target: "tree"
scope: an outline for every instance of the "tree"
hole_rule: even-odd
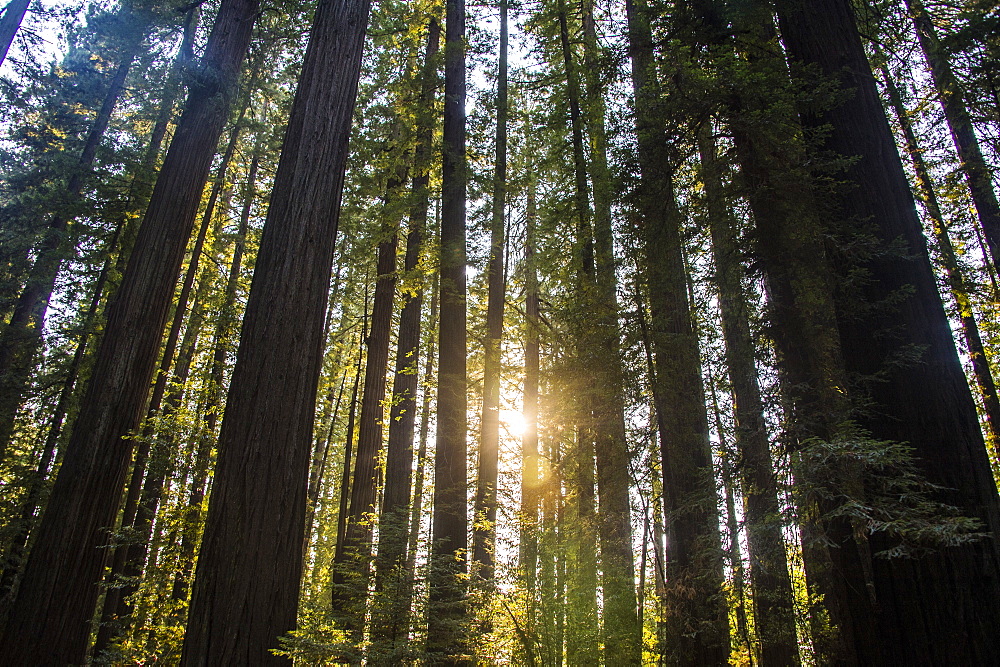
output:
[[[443,157],[440,244],[440,309],[437,398],[437,428],[427,649],[436,659],[451,664],[462,664],[468,659],[464,625],[467,615],[464,576],[467,571],[468,522],[466,496],[467,476],[466,461],[467,457],[466,276],[466,193],[467,183],[465,98],[466,94],[465,21],[465,0],[446,0],[446,11]]]
[[[269,650],[277,647],[277,638],[295,627],[301,565],[308,469],[316,391],[322,357],[322,339],[352,115],[356,99],[362,51],[370,7],[368,0],[326,0],[318,5],[282,151],[256,265],[220,435],[213,492],[197,566],[182,660],[185,665],[236,662],[280,662]],[[258,387],[280,387],[272,392],[259,392]]]
[[[257,8],[256,0],[228,0],[222,4],[182,117],[161,171],[115,302],[109,308],[107,325],[97,356],[89,387],[39,530],[1,646],[14,661],[28,662],[40,659],[70,663],[84,660],[98,590],[95,585],[103,568],[107,530],[114,522],[133,445],[126,437],[137,425],[155,363],[156,353],[170,303],[170,293],[179,268],[218,137],[225,121],[233,87],[248,45]]]
[[[838,323],[845,365],[855,377],[867,378],[867,408],[860,421],[876,438],[907,443],[927,480],[940,486],[936,497],[981,521],[986,530],[997,531],[1000,508],[976,413],[937,290],[915,207],[849,4],[840,0],[823,0],[807,10],[792,2],[778,4],[782,39],[794,61],[813,66],[853,93],[847,100],[820,114],[807,115],[808,124],[829,126],[823,147],[840,155],[858,157],[843,173],[852,186],[837,197],[837,215],[854,226],[872,224],[871,233],[885,249],[901,243],[901,251],[882,252],[857,263],[867,274],[859,292],[864,315],[858,317],[858,303],[838,298]],[[997,554],[995,542],[982,541],[952,545],[920,559],[873,559],[872,578],[879,607],[878,642],[858,648],[860,660],[875,661],[891,645],[894,660],[944,659],[977,662],[994,660],[989,636],[997,623],[989,616],[996,608]],[[887,548],[888,536],[872,535],[872,550]]]

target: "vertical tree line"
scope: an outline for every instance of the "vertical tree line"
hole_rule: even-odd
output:
[[[77,2],[55,9],[12,0],[0,9],[0,315],[0,646],[11,663],[260,663],[609,665],[995,663],[1000,589],[996,290],[998,127],[993,16],[981,2],[961,7],[911,0],[875,7],[841,0],[666,3],[658,0],[464,4],[464,0],[374,4],[366,0],[260,3],[255,0]],[[54,36],[50,52],[35,48],[42,30]]]

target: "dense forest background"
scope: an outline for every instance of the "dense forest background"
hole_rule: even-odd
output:
[[[995,664],[1000,661],[1000,499],[1000,401],[997,396],[1000,235],[1000,12],[990,0],[498,0],[467,6],[460,0],[121,0],[117,2],[6,0],[0,19],[0,653],[9,664],[298,664],[751,665]]]

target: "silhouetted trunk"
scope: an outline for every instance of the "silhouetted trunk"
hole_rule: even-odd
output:
[[[612,216],[613,183],[608,165],[605,120],[605,87],[601,80],[603,55],[598,40],[592,0],[582,0],[584,63],[586,90],[584,115],[590,140],[591,179],[593,187],[596,284],[594,314],[598,320],[591,333],[594,342],[586,345],[584,367],[596,372],[594,394],[590,399],[596,438],[595,446],[599,511],[598,518],[603,598],[602,629],[606,663],[619,665],[640,664],[642,636],[638,621],[631,525],[629,458],[625,429],[624,382],[618,314],[616,268],[613,245]]]
[[[465,0],[446,0],[446,18],[442,196],[442,216],[440,236],[440,317],[435,485],[430,566],[427,651],[436,659],[461,664],[468,650],[463,623],[467,615],[466,592],[468,511],[466,499],[467,487],[467,437],[466,228],[466,192],[467,180],[465,104],[466,92],[465,23]]]
[[[840,296],[838,317],[844,358],[850,374],[867,379],[866,412],[860,422],[878,439],[908,443],[927,481],[939,485],[935,497],[984,522],[986,531],[1000,531],[1000,508],[976,412],[938,292],[913,200],[857,29],[851,5],[845,0],[815,0],[806,11],[794,2],[778,4],[782,38],[793,59],[812,66],[853,92],[852,96],[818,116],[807,116],[808,123],[828,127],[823,148],[840,155],[858,157],[843,173],[850,183],[836,200],[841,219],[871,222],[870,230],[884,247],[904,246],[844,268],[851,271],[866,270],[867,279],[856,295]],[[921,559],[874,559],[872,594],[878,604],[877,645],[860,647],[858,656],[866,663],[879,662],[881,647],[892,647],[892,662],[955,662],[984,665],[998,660],[995,628],[1000,625],[1000,564],[994,539],[939,550]],[[893,545],[890,536],[876,533],[869,538],[874,552]],[[863,317],[856,316],[859,299],[866,306]],[[919,361],[906,350],[919,351]]]
[[[269,652],[278,646],[278,638],[295,627],[300,584],[307,486],[317,386],[323,357],[323,333],[353,110],[355,106],[362,51],[370,6],[369,0],[323,0],[318,5],[293,105],[263,232],[218,445],[218,460],[192,594],[181,664],[286,663]]]
[[[366,284],[364,308],[362,324],[362,334],[358,347],[358,354],[356,370],[350,400],[346,427],[344,453],[339,492],[337,520],[337,530],[335,544],[335,554],[342,551],[347,530],[348,510],[351,488],[351,468],[354,457],[356,428],[358,405],[358,397],[362,375],[362,365],[364,358],[364,347],[363,343],[368,337],[368,310],[369,304]]]
[[[921,48],[930,69],[935,88],[946,118],[981,226],[984,232],[994,265],[1000,264],[1000,206],[993,185],[991,169],[984,158],[966,105],[964,89],[957,79],[936,34],[931,18],[921,0],[905,0],[913,22]]]
[[[506,248],[505,229],[506,222],[508,105],[508,0],[500,0],[500,34],[497,91],[496,127],[490,250],[487,268],[488,289],[484,359],[483,392],[478,463],[477,488],[474,509],[473,546],[473,574],[476,582],[482,584],[485,591],[491,591],[495,583],[495,562],[494,545],[496,534],[497,490],[499,443],[500,379],[506,274],[504,262]]]
[[[10,0],[4,9],[2,17],[0,17],[0,66],[3,63],[30,3],[30,0]]]
[[[418,369],[420,354],[421,314],[424,289],[422,283],[414,293],[407,292],[401,309],[388,433],[385,483],[379,517],[379,538],[375,585],[377,599],[371,622],[371,638],[383,660],[399,660],[398,651],[405,646],[409,627],[410,596],[403,591],[411,586],[405,568],[409,530],[411,474],[413,467],[413,449],[417,407]],[[433,127],[429,112],[433,105],[436,79],[436,57],[440,41],[440,25],[435,17],[429,23],[421,86],[420,104],[411,192],[412,200],[403,269],[409,277],[416,270],[425,236],[429,204],[429,176]]]
[[[667,604],[670,611],[667,629],[670,660],[706,664],[722,664],[729,655],[729,626],[722,589],[723,579],[719,522],[697,337],[692,328],[682,251],[682,222],[675,198],[670,153],[657,104],[660,90],[645,6],[630,2],[626,5],[640,168],[642,179],[638,191],[639,223],[645,251],[645,271],[650,297],[649,333],[656,372],[654,396],[660,439],[668,551],[666,555]]]
[[[412,600],[416,569],[417,552],[420,546],[419,537],[423,508],[423,497],[427,464],[427,449],[432,393],[426,381],[433,376],[435,353],[435,328],[437,324],[439,283],[433,279],[429,318],[429,329],[424,373],[425,387],[422,400],[418,450],[416,456],[416,467],[414,475],[412,505],[410,513],[403,586],[400,596],[399,608],[407,614],[405,624],[401,629],[401,638],[405,643],[412,621],[409,613]]]
[[[755,345],[749,322],[749,310],[744,292],[744,267],[747,261],[739,249],[736,225],[721,182],[722,177],[710,124],[705,123],[699,137],[702,174],[705,189],[725,347],[726,363],[735,400],[736,448],[738,455],[735,465],[743,495],[756,633],[761,643],[760,660],[764,665],[797,665],[799,661],[791,585],[784,542],[777,483],[755,361]],[[723,461],[724,467],[733,468],[733,462]]]
[[[89,637],[89,623],[99,592],[97,585],[105,561],[109,527],[114,524],[134,443],[126,438],[141,418],[176,280],[218,139],[227,117],[232,91],[247,49],[257,9],[257,0],[223,0],[201,64],[204,69],[193,88],[160,174],[120,288],[108,312],[108,320],[87,391],[29,561],[13,613],[0,646],[5,656],[14,662],[83,663]]]
[[[586,388],[579,386],[581,396],[574,407],[577,423],[571,447],[566,457],[565,472],[568,493],[565,512],[568,523],[566,553],[568,563],[566,575],[566,657],[569,664],[584,664],[600,655],[599,648],[600,633],[597,600],[598,573],[597,565],[598,526],[596,512],[594,467],[595,441],[600,420],[593,415],[595,401],[611,398],[596,387]],[[574,173],[574,211],[576,234],[573,260],[574,276],[579,302],[574,306],[582,312],[596,307],[596,272],[583,132],[580,83],[571,45],[566,2],[560,0],[557,5],[560,45],[566,81],[566,91],[569,103]],[[573,333],[577,365],[586,369],[588,348],[593,342],[592,332],[586,330],[589,323],[581,322]]]
[[[525,621],[529,635],[537,638],[537,583],[540,493],[538,431],[538,414],[540,371],[540,340],[539,291],[535,251],[536,239],[536,188],[533,167],[529,165],[527,192],[524,271],[525,275],[525,321],[523,426],[521,458],[521,496],[519,546],[519,566],[524,579],[527,607]]]
[[[350,495],[350,503],[343,542],[339,545],[333,567],[332,609],[341,627],[351,633],[353,641],[360,641],[363,632],[370,570],[372,525],[368,518],[376,512],[376,493],[381,481],[380,460],[382,456],[385,406],[386,379],[396,280],[396,253],[398,234],[398,220],[384,219],[379,236],[385,240],[378,243],[376,277],[372,311],[371,331],[366,340],[367,351],[363,394],[361,404],[356,455]],[[402,181],[392,175],[385,197],[383,216],[392,217]]]

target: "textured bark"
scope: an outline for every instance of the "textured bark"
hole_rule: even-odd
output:
[[[483,396],[478,464],[477,487],[474,508],[473,547],[473,576],[488,592],[495,586],[495,562],[494,545],[496,533],[497,491],[499,447],[500,377],[506,276],[504,261],[507,246],[505,235],[507,182],[508,88],[508,0],[500,0],[500,34],[497,91],[496,128],[490,251],[487,268],[488,291],[486,325],[487,331],[484,354]]]
[[[14,610],[0,646],[12,662],[49,662],[82,663],[89,638],[89,623],[99,593],[96,584],[104,564],[109,528],[113,525],[132,452],[132,441],[124,438],[136,427],[142,414],[176,279],[218,138],[225,122],[234,84],[247,49],[257,8],[256,0],[223,0],[197,78],[164,163],[118,294],[109,308],[108,321],[85,397],[29,561]]]
[[[838,315],[843,354],[848,371],[860,378],[878,378],[867,383],[867,411],[860,423],[877,438],[908,443],[927,480],[940,486],[935,497],[982,521],[995,535],[1000,527],[1000,507],[974,405],[938,292],[911,194],[859,35],[850,3],[845,0],[815,0],[807,9],[792,1],[779,3],[780,28],[789,54],[799,62],[812,65],[854,93],[848,99],[807,122],[829,127],[823,147],[840,155],[858,156],[843,174],[852,186],[836,198],[842,220],[868,221],[881,244],[904,244],[902,252],[885,252],[860,263],[869,276],[859,295],[840,298]],[[859,646],[859,661],[870,664],[881,661],[880,651],[892,646],[892,662],[955,662],[984,665],[998,660],[995,629],[1000,623],[1000,568],[995,539],[942,549],[922,559],[876,559],[873,564],[873,594],[879,608],[876,646]],[[892,543],[878,533],[870,538],[874,551]],[[920,351],[920,360],[900,361],[900,352],[908,349]],[[854,316],[859,297],[868,307],[863,318]]]
[[[0,16],[0,66],[3,63],[30,3],[30,0],[10,0],[3,10],[2,18]]]
[[[674,193],[670,156],[656,103],[659,93],[651,36],[644,7],[627,3],[632,80],[636,101],[636,123],[642,179],[638,199],[650,302],[650,336],[655,368],[655,395],[663,470],[668,551],[666,555],[668,660],[681,663],[720,664],[729,656],[729,629],[724,596],[719,524],[697,337],[691,323],[681,237],[681,219]]]
[[[385,484],[379,518],[379,540],[376,567],[375,590],[383,596],[372,615],[371,636],[381,655],[388,660],[398,659],[396,652],[405,646],[408,631],[410,599],[403,590],[411,586],[404,567],[409,529],[411,473],[413,466],[413,449],[417,407],[418,369],[420,355],[421,313],[424,289],[421,284],[415,292],[406,292],[401,311],[397,344],[387,447]],[[421,85],[421,106],[424,112],[418,117],[417,144],[414,154],[414,173],[411,186],[412,207],[410,212],[404,270],[411,277],[417,268],[426,231],[429,203],[429,175],[433,128],[428,111],[433,107],[436,76],[436,55],[439,49],[440,29],[438,21],[432,18],[429,26]]]
[[[726,364],[735,400],[736,443],[737,457],[735,464],[724,460],[723,466],[736,468],[743,497],[756,630],[760,643],[760,659],[766,665],[797,665],[799,661],[791,585],[784,542],[777,481],[771,453],[755,359],[755,346],[749,324],[749,311],[743,287],[745,258],[739,249],[735,224],[722,187],[720,170],[710,126],[705,124],[699,138],[702,174],[705,189],[725,347]]]
[[[427,649],[433,658],[446,664],[464,664],[468,661],[466,632],[463,625],[467,617],[466,591],[468,510],[467,505],[467,450],[466,209],[467,168],[465,100],[466,96],[465,17],[465,0],[446,0],[445,76],[441,230],[440,237],[440,316],[435,484],[430,572]]]
[[[318,5],[291,113],[264,228],[218,445],[218,458],[210,505],[198,561],[182,657],[182,664],[285,663],[271,653],[279,637],[295,627],[301,570],[308,471],[317,386],[322,362],[324,320],[336,239],[352,114],[355,106],[361,58],[370,5],[369,0],[324,0]]]

